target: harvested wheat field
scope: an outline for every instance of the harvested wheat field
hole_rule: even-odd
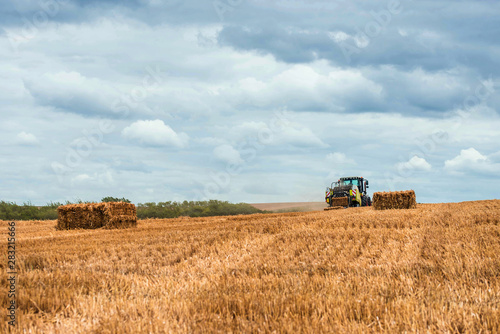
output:
[[[295,211],[299,212],[312,211],[317,211],[322,210],[328,205],[324,201],[322,202],[293,202],[271,203],[255,203],[251,205],[260,210],[273,211],[275,212],[280,211]]]
[[[18,332],[92,333],[247,332],[307,333],[334,332],[344,333],[395,332],[500,333],[500,200],[450,204],[423,204],[414,209],[377,211],[370,207],[328,211],[226,217],[140,220],[134,229],[106,230],[55,230],[56,221],[17,223],[18,295]],[[7,305],[7,280],[3,274],[0,295],[0,304]],[[6,333],[8,325],[3,321],[0,330]],[[1,307],[2,318],[6,319],[6,307]],[[4,270],[7,260],[5,254],[1,264]],[[6,249],[4,234],[0,247]],[[4,232],[7,222],[2,222]]]

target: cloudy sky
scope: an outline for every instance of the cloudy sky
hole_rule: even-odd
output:
[[[44,204],[49,201],[98,200],[105,196],[127,197],[134,202],[217,199],[241,202],[323,201],[325,187],[340,176],[357,175],[370,179],[370,191],[415,189],[418,202],[445,202],[500,198],[500,1],[478,1],[238,0],[102,0],[11,0],[0,4],[0,200]]]

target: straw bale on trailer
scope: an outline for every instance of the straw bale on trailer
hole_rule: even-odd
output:
[[[108,228],[125,228],[137,225],[136,209],[134,204],[122,202],[109,202],[107,203],[97,203],[71,204],[58,207],[58,218],[56,228],[60,230],[67,229],[75,229],[80,228],[85,229]]]
[[[373,194],[373,206],[375,210],[396,209],[411,209],[416,208],[416,198],[415,193],[412,189],[407,191],[385,192],[377,192]]]
[[[345,207],[349,205],[348,197],[334,197],[331,199],[332,205],[333,206],[338,206]]]

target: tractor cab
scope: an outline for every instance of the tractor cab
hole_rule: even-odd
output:
[[[344,186],[357,186],[360,192],[366,195],[367,189],[368,187],[369,189],[369,181],[365,179],[362,177],[343,177],[338,180],[339,185]]]

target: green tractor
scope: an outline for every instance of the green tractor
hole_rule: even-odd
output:
[[[342,177],[336,182],[332,182],[331,186],[326,188],[325,200],[330,206],[324,210],[336,207],[343,207],[345,208],[350,207],[371,206],[371,199],[367,194],[367,188],[369,188],[369,184],[368,180],[361,177]]]

